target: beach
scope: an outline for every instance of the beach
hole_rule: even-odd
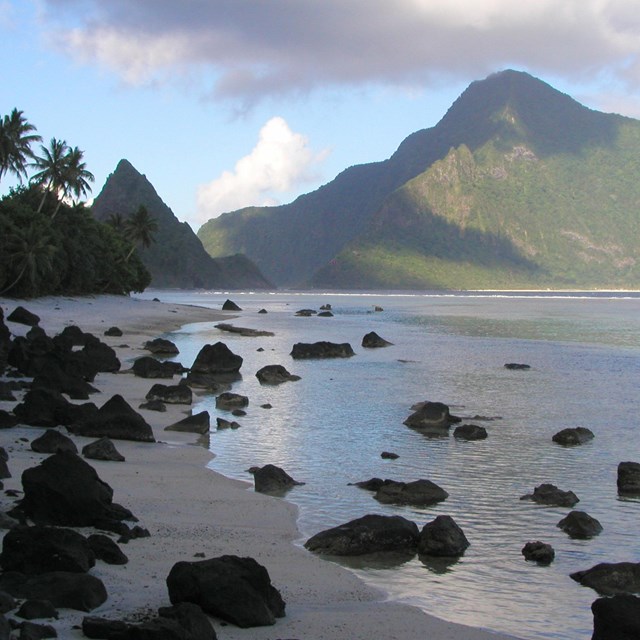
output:
[[[100,478],[113,487],[114,501],[131,510],[151,535],[121,545],[130,562],[120,566],[97,562],[91,573],[104,582],[110,598],[90,615],[136,622],[155,615],[159,607],[170,605],[165,579],[174,563],[229,554],[254,558],[268,570],[273,585],[280,591],[286,604],[286,615],[273,626],[242,629],[213,620],[218,638],[334,640],[352,638],[460,640],[506,640],[509,636],[445,622],[418,609],[386,600],[385,594],[363,583],[353,572],[297,547],[296,507],[283,499],[255,493],[251,484],[226,478],[206,467],[212,455],[207,437],[164,430],[164,427],[186,416],[185,405],[168,405],[165,413],[137,409],[154,381],[139,378],[126,371],[136,357],[149,354],[142,348],[146,341],[187,324],[227,320],[242,312],[229,313],[198,307],[112,296],[79,298],[63,297],[18,301],[0,299],[5,318],[19,304],[40,317],[40,325],[51,337],[68,325],[76,325],[112,346],[123,365],[117,374],[99,373],[93,384],[101,391],[90,399],[99,406],[118,393],[152,426],[157,443],[148,443],[114,440],[115,446],[127,461],[121,463],[90,460]],[[3,481],[5,490],[21,491],[21,471],[38,464],[46,455],[32,452],[29,442],[43,433],[43,428],[22,426],[0,431],[0,445],[8,452],[11,477]],[[78,627],[86,613],[63,609],[58,620],[48,620],[63,638],[84,638]],[[24,335],[29,327],[6,322],[14,335]],[[123,331],[122,337],[104,337],[104,331],[115,325]],[[94,439],[71,435],[79,450]],[[3,494],[2,511],[12,508],[16,499]],[[0,402],[1,409],[11,409],[16,402]]]

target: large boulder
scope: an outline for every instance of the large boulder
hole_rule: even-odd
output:
[[[182,602],[170,607],[161,607],[158,611],[159,617],[177,621],[187,633],[185,640],[216,640],[216,634],[208,617],[198,605],[188,602]]]
[[[167,385],[158,383],[153,385],[145,397],[147,401],[157,400],[169,404],[192,404],[193,394],[191,389],[187,384]]]
[[[243,358],[235,354],[222,342],[218,342],[212,345],[208,344],[202,347],[191,367],[190,372],[194,374],[205,374],[219,378],[223,381],[237,379],[243,362]]]
[[[26,574],[39,574],[54,571],[63,571],[84,573],[90,570],[95,564],[95,556],[84,536],[71,529],[37,525],[29,527],[23,526],[16,527],[7,532],[2,541],[2,552],[0,556],[0,565],[4,571],[16,571]]]
[[[135,360],[132,367],[133,375],[147,379],[171,379],[174,375],[178,375],[184,372],[185,368],[179,363],[167,361],[160,361],[150,356],[144,356]]]
[[[419,531],[416,524],[400,516],[389,516],[370,514],[330,529],[319,532],[307,540],[304,546],[309,550],[319,554],[341,556],[351,556],[388,551],[415,551],[418,541]]]
[[[469,547],[469,543],[463,531],[451,516],[445,515],[441,515],[425,525],[420,533],[418,541],[418,553],[431,556],[444,557],[458,557],[464,554],[465,550]]]
[[[37,466],[27,469],[22,474],[24,497],[13,511],[28,517],[38,524],[50,524],[68,526],[104,526],[114,522],[133,518],[131,512],[112,501],[113,489],[98,477],[96,470],[74,453],[66,452],[53,454]]]
[[[66,451],[77,453],[78,450],[74,442],[67,436],[54,429],[47,429],[45,433],[31,442],[31,449],[36,452],[40,453],[51,454]]]
[[[8,453],[4,447],[0,447],[0,479],[3,479],[12,477],[9,469],[7,464],[9,459]]]
[[[372,332],[365,334],[362,340],[362,347],[367,348],[380,348],[392,345],[392,343],[380,337],[377,333],[372,331]]]
[[[205,434],[209,432],[210,428],[210,413],[206,410],[187,417],[165,427],[165,431],[172,431]]]
[[[583,444],[593,439],[594,435],[592,431],[584,427],[578,427],[574,428],[566,428],[558,432],[552,436],[552,441],[563,446],[573,446]]]
[[[39,388],[44,388],[54,390],[66,394],[73,399],[88,399],[90,395],[99,391],[79,375],[68,373],[52,358],[48,358],[43,361],[38,373],[34,378],[31,387],[32,389]]]
[[[591,640],[638,640],[640,636],[640,598],[633,595],[622,594],[606,598],[600,598],[594,601],[591,606],[593,617],[593,634]]]
[[[543,483],[534,489],[534,493],[521,496],[520,500],[531,500],[539,504],[550,506],[573,507],[579,500],[575,493],[571,491],[564,491],[552,484],[548,483]]]
[[[48,600],[56,607],[61,607],[84,611],[90,611],[98,607],[107,600],[107,592],[104,585],[100,579],[90,574],[65,572],[58,571],[34,575],[27,575],[17,572],[6,572],[0,576],[0,589],[19,599],[31,599]]]
[[[173,566],[167,578],[167,585],[171,603],[175,605],[185,601],[199,605],[205,613],[222,619],[243,628],[269,625],[273,625],[276,619],[285,616],[285,604],[279,592],[272,584],[267,570],[252,558],[227,555],[195,562],[180,561]]]
[[[624,593],[640,593],[640,563],[624,562],[619,563],[601,563],[587,570],[580,571],[570,574],[570,577],[582,585],[593,589],[602,595],[612,595]]]
[[[300,380],[300,376],[289,373],[285,367],[281,365],[267,365],[259,369],[255,374],[261,384],[270,385],[278,385],[288,381],[296,381]]]
[[[229,311],[242,311],[241,307],[231,300],[227,299],[223,304],[222,306],[222,310]]]
[[[41,388],[37,388],[28,391],[25,395],[22,402],[15,406],[13,412],[20,422],[31,426],[48,427],[54,427],[64,423],[64,416],[68,413],[70,402],[57,391]]]
[[[96,414],[69,426],[69,430],[75,434],[90,437],[108,437],[112,439],[119,439],[146,442],[155,442],[152,429],[142,416],[133,409],[121,395],[115,395],[98,410]]]
[[[338,358],[347,358],[355,355],[350,343],[334,343],[326,341],[321,341],[314,343],[295,343],[290,354],[293,359],[315,359]]]
[[[110,565],[123,565],[128,563],[128,559],[114,540],[103,534],[92,534],[86,539],[91,550],[95,555],[96,558]]]
[[[416,405],[414,412],[405,420],[403,424],[419,431],[448,430],[452,424],[460,422],[460,418],[451,415],[449,407],[445,403],[427,401]]]
[[[574,510],[558,522],[557,526],[574,539],[588,539],[596,536],[602,532],[603,528],[600,522],[583,511]]]
[[[268,464],[253,471],[255,491],[270,494],[282,494],[295,486],[306,484],[303,482],[299,482],[295,480],[281,468],[272,464]]]
[[[540,565],[548,565],[555,559],[555,552],[552,546],[547,543],[539,541],[529,541],[524,546],[521,551],[525,559],[526,560],[535,562]]]
[[[388,504],[409,505],[419,507],[429,506],[437,503],[446,500],[449,494],[443,489],[431,481],[426,479],[420,479],[409,483],[393,481],[386,482],[379,488],[374,496],[375,499],[384,504]]]
[[[95,337],[93,340],[87,340],[85,345],[77,354],[78,358],[87,368],[96,372],[107,372],[114,373],[120,370],[121,364],[114,349],[102,342]]]
[[[618,465],[617,474],[617,483],[618,493],[621,495],[640,495],[640,463],[634,462],[622,462]]]

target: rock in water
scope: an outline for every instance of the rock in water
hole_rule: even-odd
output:
[[[362,347],[367,348],[380,348],[393,345],[392,343],[380,337],[377,333],[372,331],[364,336],[362,340]]]
[[[431,522],[426,524],[420,533],[418,541],[418,553],[432,556],[443,557],[458,557],[464,554],[465,550],[469,547],[469,543],[463,531],[457,524],[452,517],[445,515],[439,515]]]
[[[267,464],[262,467],[255,470],[253,474],[254,478],[255,491],[263,493],[274,494],[281,494],[298,485],[302,485],[305,483],[296,481],[281,468],[271,464]]]
[[[171,603],[175,605],[185,601],[199,605],[205,613],[222,619],[244,628],[269,625],[273,625],[276,619],[285,616],[285,604],[279,592],[272,584],[267,570],[253,559],[228,555],[195,562],[178,562],[172,568],[167,578],[167,585]]]
[[[450,414],[449,407],[444,403],[428,401],[420,404],[414,412],[404,422],[405,425],[421,431],[426,431],[434,429],[445,430],[449,429],[452,424],[456,422],[460,422],[460,419]]]
[[[585,512],[576,510],[571,512],[564,518],[558,522],[557,526],[567,533],[571,538],[578,539],[587,539],[596,536],[604,529],[598,520],[590,516]]]
[[[582,444],[591,440],[594,438],[593,432],[587,428],[583,427],[578,427],[574,428],[566,428],[556,433],[551,439],[558,444],[566,446],[572,446]]]
[[[313,343],[295,343],[290,354],[293,359],[314,359],[337,358],[347,358],[355,355],[351,346],[349,343],[335,343],[324,341]]]
[[[194,433],[203,434],[208,433],[210,429],[210,416],[209,412],[205,410],[196,414],[192,415],[165,427],[165,431],[173,431]]]
[[[229,311],[242,311],[242,309],[234,302],[229,299],[228,298],[222,306],[222,310]]]
[[[552,484],[548,483],[543,483],[534,489],[533,494],[528,494],[521,496],[520,500],[531,500],[539,504],[554,506],[571,507],[575,505],[579,500],[575,493],[571,491],[564,491]]]
[[[618,493],[622,495],[640,495],[640,463],[634,462],[622,462],[618,465],[617,476],[617,483]]]
[[[289,373],[285,367],[281,365],[266,365],[256,372],[256,376],[261,384],[270,385],[278,385],[288,381],[296,381],[300,380],[300,376]]]
[[[486,439],[488,437],[487,430],[481,426],[470,424],[465,424],[455,428],[453,434],[456,439],[466,440],[469,441]]]
[[[78,456],[69,452],[55,453],[43,461],[40,465],[25,470],[22,475],[24,496],[16,510],[38,523],[72,526],[101,526],[106,523],[134,518],[130,511],[112,502],[113,491],[110,486],[99,478],[95,470]]]
[[[632,594],[640,592],[640,563],[623,562],[619,563],[601,563],[587,570],[580,571],[570,574],[570,577],[582,585],[593,589],[602,595],[612,595],[626,593]]]
[[[146,342],[145,341],[144,348],[154,354],[171,355],[176,355],[180,352],[175,344],[167,339],[157,338]]]
[[[419,531],[416,524],[400,516],[389,516],[370,514],[330,529],[318,533],[308,539],[304,546],[309,550],[319,554],[341,556],[352,556],[387,551],[400,551],[415,550],[418,540]]]
[[[218,342],[212,345],[208,344],[203,347],[198,354],[190,370],[192,374],[207,374],[221,377],[225,379],[231,378],[234,379],[238,377],[243,361],[242,357],[233,353],[223,342]]]
[[[555,552],[551,545],[538,541],[527,542],[522,549],[522,553],[527,561],[533,561],[541,565],[547,565],[551,563],[555,556]]]
[[[394,481],[386,481],[377,491],[374,498],[384,504],[393,504],[408,505],[422,507],[432,505],[442,501],[446,500],[449,494],[443,489],[431,481],[424,479],[420,479],[415,481],[407,483]]]
[[[591,606],[593,617],[593,631],[592,640],[638,640],[640,636],[640,598],[633,595],[616,595],[609,598],[600,598],[594,601]]]

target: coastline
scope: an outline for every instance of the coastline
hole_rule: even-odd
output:
[[[383,593],[366,585],[351,571],[307,552],[293,544],[298,537],[296,507],[285,500],[255,493],[249,484],[224,477],[205,466],[211,457],[207,442],[197,442],[198,435],[163,431],[165,426],[185,416],[185,406],[168,404],[166,414],[137,409],[153,381],[121,373],[97,375],[95,385],[102,391],[90,399],[100,406],[115,393],[123,395],[135,410],[140,412],[152,427],[158,443],[152,444],[115,440],[115,447],[127,458],[125,463],[91,461],[99,476],[114,489],[114,501],[130,509],[150,532],[151,538],[136,539],[121,547],[130,559],[128,565],[114,566],[98,562],[91,573],[104,580],[110,599],[89,615],[138,620],[169,604],[165,579],[174,563],[203,553],[207,557],[229,554],[253,557],[265,566],[288,606],[286,616],[271,627],[241,629],[215,621],[214,625],[219,638],[267,639],[276,638],[334,639],[383,637],[404,639],[507,640],[510,636],[442,621],[413,607],[385,600]],[[71,323],[94,334],[114,348],[125,370],[131,360],[143,354],[142,343],[163,333],[194,322],[214,322],[240,314],[189,306],[110,296],[90,298],[47,298],[24,301],[0,299],[5,315],[20,304],[41,317],[40,325],[52,336]],[[9,452],[9,467],[13,477],[4,481],[5,489],[21,489],[20,476],[23,470],[39,463],[45,456],[31,451],[28,442],[45,431],[36,427],[19,427],[3,431],[0,443]],[[84,637],[80,631],[71,629],[88,614],[62,609],[59,621],[45,621],[58,629],[59,637]],[[125,335],[116,338],[104,337],[104,330],[117,325]],[[7,323],[13,334],[22,335],[29,327]],[[71,436],[79,449],[94,439]],[[9,508],[14,501],[3,494],[2,510]],[[0,402],[0,408],[9,409],[16,403]]]

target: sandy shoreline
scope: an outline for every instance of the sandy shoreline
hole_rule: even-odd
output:
[[[298,537],[295,506],[284,500],[255,493],[249,484],[226,478],[206,467],[212,453],[194,435],[163,431],[165,426],[185,416],[185,406],[168,404],[166,414],[137,409],[153,382],[126,373],[97,375],[94,385],[102,391],[91,398],[99,407],[116,393],[122,394],[153,428],[158,444],[113,441],[125,458],[126,463],[91,461],[99,476],[114,489],[114,501],[130,509],[150,532],[151,538],[136,539],[121,547],[130,559],[128,565],[116,566],[98,562],[91,572],[103,580],[110,598],[90,615],[135,620],[169,604],[165,578],[177,560],[193,560],[196,553],[211,557],[228,554],[252,557],[265,566],[287,604],[286,616],[271,627],[241,629],[213,620],[219,638],[258,640],[289,638],[327,640],[357,638],[460,640],[507,640],[508,636],[442,621],[415,608],[383,600],[385,595],[366,585],[350,571],[307,552],[292,543]],[[71,323],[98,336],[115,349],[123,365],[146,352],[140,348],[145,341],[189,323],[218,321],[231,315],[209,309],[112,296],[78,298],[46,298],[22,302],[0,299],[5,316],[20,304],[41,317],[40,325],[52,336]],[[22,426],[0,432],[0,445],[7,449],[12,477],[4,481],[5,489],[21,489],[20,476],[24,469],[36,465],[46,456],[32,452],[28,442],[42,434],[43,429]],[[84,638],[74,627],[87,614],[63,609],[59,620],[52,623],[61,638]],[[125,334],[120,338],[103,337],[105,329],[117,325]],[[28,327],[7,322],[14,335],[23,335]],[[12,507],[14,499],[2,494],[2,511]],[[72,436],[79,449],[94,439]],[[0,402],[0,408],[9,409],[16,403]]]

